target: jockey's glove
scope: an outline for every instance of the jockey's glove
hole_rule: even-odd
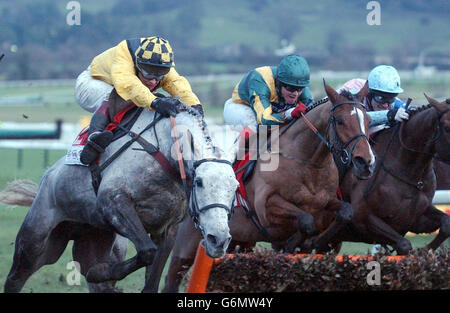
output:
[[[181,101],[178,99],[169,97],[161,98],[157,97],[151,104],[151,107],[157,112],[163,116],[166,117],[172,116],[176,117],[176,114],[180,112],[179,106],[181,105]]]
[[[401,107],[399,108],[394,108],[389,110],[387,114],[388,120],[388,124],[392,126],[393,124],[394,126],[395,122],[401,122],[409,119],[409,115],[407,111],[403,108]]]
[[[286,120],[290,120],[295,117],[295,118],[299,118],[301,117],[301,113],[305,114],[307,107],[301,102],[299,102],[297,106],[293,108],[286,110],[283,114],[283,118]]]

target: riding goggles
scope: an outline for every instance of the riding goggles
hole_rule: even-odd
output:
[[[395,102],[395,96],[393,97],[388,97],[380,95],[374,95],[372,99],[378,103],[382,104],[386,103],[393,104],[391,103]]]
[[[302,91],[304,87],[298,86],[289,85],[284,83],[282,83],[281,86],[285,88],[287,91],[292,92],[296,92],[296,91],[300,92]]]
[[[137,63],[137,67],[142,75],[145,79],[150,80],[154,79],[158,81],[160,81],[164,79],[164,78],[170,70],[170,68],[166,67],[162,67],[145,65],[146,69],[142,64]]]

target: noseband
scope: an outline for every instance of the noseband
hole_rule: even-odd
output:
[[[204,206],[200,208],[198,202],[197,198],[196,191],[197,186],[195,182],[195,171],[197,167],[206,162],[210,162],[223,163],[232,166],[231,162],[226,160],[214,159],[200,159],[202,160],[195,161],[193,165],[193,173],[192,177],[193,185],[191,191],[189,202],[189,212],[194,223],[196,227],[200,228],[203,234],[203,230],[199,222],[199,215],[204,212],[212,208],[218,207],[222,208],[226,210],[228,215],[228,219],[229,221],[233,212],[233,205],[228,206],[220,203],[215,203]]]

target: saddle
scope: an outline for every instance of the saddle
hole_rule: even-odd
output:
[[[177,171],[159,150],[159,148],[150,143],[142,137],[140,135],[147,130],[154,127],[158,121],[162,119],[161,115],[155,113],[153,121],[148,125],[138,134],[131,131],[131,129],[143,110],[143,108],[130,103],[123,109],[125,101],[119,97],[118,101],[122,101],[121,106],[122,110],[111,117],[112,122],[107,125],[106,129],[113,133],[112,142],[128,134],[132,138],[127,142],[112,155],[100,165],[99,158],[94,162],[89,165],[84,165],[79,161],[79,157],[82,150],[87,141],[88,133],[88,127],[84,128],[73,143],[72,148],[77,147],[69,151],[66,157],[66,164],[72,164],[88,166],[91,172],[92,180],[92,184],[96,195],[101,181],[101,172],[119,156],[124,151],[136,141],[141,145],[142,149],[133,149],[144,151],[152,155],[173,178],[179,180],[179,176]],[[160,98],[165,96],[157,94]]]

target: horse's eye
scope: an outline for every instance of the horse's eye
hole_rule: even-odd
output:
[[[203,187],[203,183],[201,178],[199,178],[195,180],[195,185],[198,187]]]
[[[444,129],[446,133],[450,133],[450,126],[445,127]]]
[[[336,121],[337,125],[341,125],[340,126],[344,125],[343,121],[339,119],[336,119]]]

